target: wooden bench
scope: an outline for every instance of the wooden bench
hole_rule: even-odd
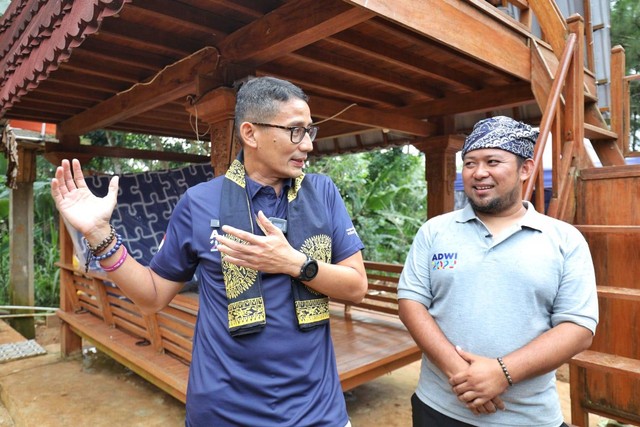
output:
[[[179,400],[185,401],[194,327],[198,308],[198,295],[193,293],[178,294],[167,308],[153,315],[142,315],[138,308],[101,274],[90,272],[86,274],[74,269],[72,265],[61,264],[61,309],[57,314],[63,320],[61,346],[63,354],[68,355],[79,352],[84,338],[98,349]],[[421,353],[397,316],[397,285],[401,266],[381,263],[366,263],[369,274],[369,291],[364,301],[356,305],[335,301],[330,302],[331,318],[331,331],[335,349],[340,380],[345,391],[420,359]]]

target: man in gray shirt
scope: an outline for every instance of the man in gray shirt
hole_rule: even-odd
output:
[[[536,212],[531,204],[522,200],[522,184],[533,172],[533,148],[538,132],[525,124],[506,117],[494,117],[478,122],[465,142],[462,152],[464,164],[462,174],[465,192],[470,201],[466,208],[430,219],[419,230],[409,252],[399,284],[400,317],[423,352],[422,367],[418,386],[412,400],[414,426],[523,426],[556,427],[564,425],[555,382],[555,370],[573,356],[589,347],[598,321],[598,311],[594,269],[588,246],[580,232],[571,225]]]

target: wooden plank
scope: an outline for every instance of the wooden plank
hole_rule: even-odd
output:
[[[367,20],[374,16],[369,10],[350,6],[344,2],[335,0],[319,2],[315,0],[302,0],[294,2],[287,2],[277,9],[226,37],[218,46],[222,56],[221,66],[224,67],[229,64],[241,64],[247,67],[256,67],[344,30]]]
[[[593,370],[598,371],[625,375],[628,378],[640,379],[640,360],[623,357],[601,352],[586,350],[573,357],[570,361],[570,363]]]
[[[557,57],[560,58],[564,49],[565,41],[568,34],[568,29],[564,18],[556,5],[554,0],[537,0],[529,3],[529,7],[534,13],[540,25],[545,38],[551,45]]]
[[[136,346],[139,338],[127,334],[120,330],[109,327],[99,319],[89,314],[75,314],[59,311],[57,315],[77,333],[89,341],[95,344],[98,349],[129,368],[148,381],[154,384],[180,401],[185,402],[189,367],[177,360],[156,352],[150,347]],[[167,365],[171,365],[171,369],[167,369]]]
[[[445,44],[457,51],[470,56],[483,63],[525,80],[530,80],[529,49],[526,42],[528,38],[510,26],[504,25],[496,25],[496,21],[464,0],[414,0],[398,2],[390,2],[386,0],[343,0],[347,3],[359,6],[432,39]],[[451,25],[455,21],[455,31],[451,31]]]
[[[449,95],[443,98],[415,103],[410,106],[404,107],[394,110],[397,113],[408,114],[414,117],[435,117],[446,116],[464,113],[476,113],[515,107],[533,103],[535,99],[529,83],[525,82],[503,86],[487,88],[467,93]]]
[[[625,300],[640,302],[640,289],[608,286],[597,286],[597,292],[599,297],[602,298]]]
[[[130,158],[155,160],[178,161],[188,163],[209,163],[210,157],[206,156],[166,151],[145,150],[133,149],[118,147],[92,146],[81,145],[69,148],[57,143],[45,142],[45,156],[64,155],[64,158],[71,158],[75,155],[83,154],[102,157],[121,158]]]
[[[326,118],[331,117],[339,113],[341,113],[331,120],[379,128],[384,128],[407,133],[418,136],[428,136],[433,134],[437,129],[435,125],[430,123],[400,114],[360,106],[318,97],[314,97],[309,100],[309,106],[315,117]]]
[[[207,47],[167,67],[157,74],[151,81],[136,85],[86,111],[59,124],[59,131],[64,134],[81,135],[91,130],[101,128],[107,125],[141,113],[179,98],[195,92],[196,75],[213,73],[217,68],[219,56],[218,50],[212,47]]]

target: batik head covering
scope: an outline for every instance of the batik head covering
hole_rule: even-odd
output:
[[[462,151],[463,158],[470,151],[487,148],[496,148],[504,150],[525,158],[533,158],[534,145],[538,136],[539,132],[526,124],[505,116],[498,116],[481,120],[475,124],[472,131],[466,139]]]

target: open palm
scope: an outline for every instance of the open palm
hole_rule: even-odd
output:
[[[78,160],[74,159],[71,163],[66,158],[56,170],[55,175],[51,182],[51,193],[58,210],[68,223],[83,234],[87,234],[108,224],[117,201],[118,177],[112,178],[109,184],[108,194],[102,198],[96,197],[87,186]]]

